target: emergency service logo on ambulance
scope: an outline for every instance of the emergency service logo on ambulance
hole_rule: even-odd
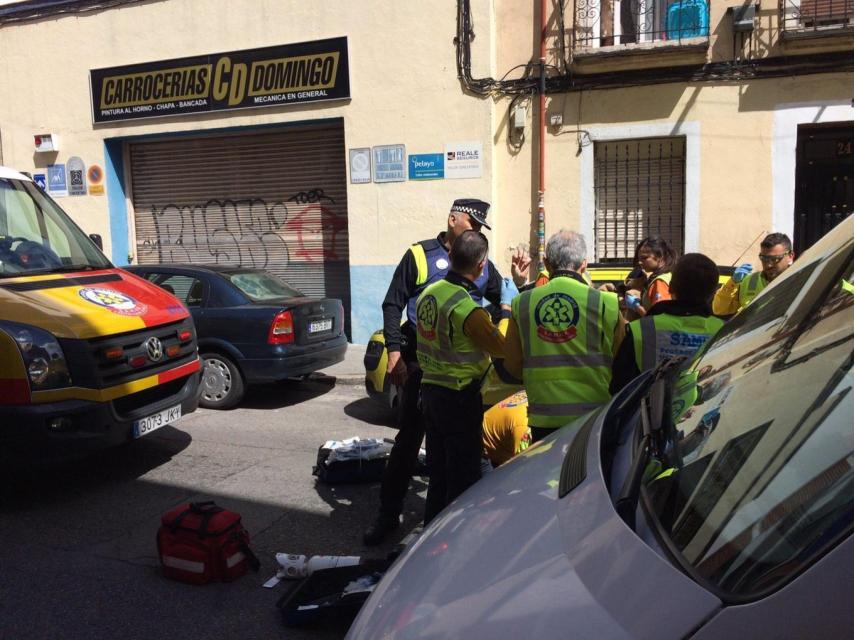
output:
[[[128,316],[139,316],[145,314],[148,306],[127,295],[115,290],[103,288],[81,288],[78,293],[82,298],[92,303],[106,308],[119,315]]]
[[[579,319],[579,306],[573,298],[563,293],[553,293],[543,298],[536,306],[534,314],[534,319],[537,326],[537,335],[544,341],[554,343],[562,343],[574,339],[577,333],[576,325]]]
[[[436,329],[438,318],[438,306],[436,298],[432,295],[428,295],[419,302],[417,306],[417,331],[420,336],[428,340],[433,340],[436,336]]]

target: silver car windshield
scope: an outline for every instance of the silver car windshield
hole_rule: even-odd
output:
[[[6,179],[0,179],[0,278],[52,272],[108,268],[112,265],[94,244],[70,219],[56,204],[29,181]]]
[[[751,599],[783,585],[849,533],[854,521],[854,398],[851,366],[854,355],[854,295],[839,277],[824,298],[819,298],[795,330],[778,322],[806,287],[821,287],[812,270],[827,266],[851,282],[851,245],[846,253],[801,270],[743,312],[677,378],[673,388],[673,409],[678,441],[667,469],[644,487],[645,497],[663,534],[688,570],[724,596],[738,600]],[[721,348],[735,340],[743,340],[744,349]]]

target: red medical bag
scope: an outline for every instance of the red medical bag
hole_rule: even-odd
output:
[[[204,584],[216,580],[231,581],[246,573],[248,566],[257,572],[261,564],[249,547],[249,534],[243,526],[239,514],[217,506],[213,501],[182,504],[162,515],[157,537],[158,552],[165,577],[193,584]]]

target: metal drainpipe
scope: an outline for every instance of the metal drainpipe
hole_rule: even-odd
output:
[[[537,231],[538,241],[538,268],[541,272],[544,268],[545,244],[545,208],[544,204],[545,186],[545,135],[546,131],[545,118],[545,86],[546,72],[545,68],[546,60],[546,38],[547,20],[546,16],[547,0],[542,0],[540,9],[541,17],[540,58],[539,97],[539,174],[538,197],[538,227]]]

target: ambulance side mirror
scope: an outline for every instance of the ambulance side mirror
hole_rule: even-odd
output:
[[[100,250],[103,251],[103,242],[102,238],[100,234],[96,234],[92,233],[94,234],[89,234],[89,238],[93,241]]]

